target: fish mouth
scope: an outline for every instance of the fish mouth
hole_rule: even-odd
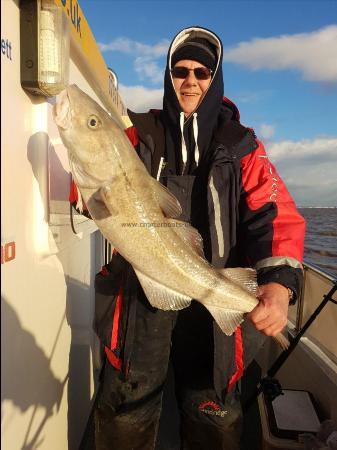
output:
[[[71,123],[71,114],[70,99],[67,88],[59,94],[57,103],[53,106],[53,115],[55,122],[60,129],[65,130],[70,129]]]

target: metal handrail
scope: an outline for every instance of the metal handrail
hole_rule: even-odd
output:
[[[291,341],[289,347],[281,353],[272,365],[267,371],[266,375],[262,377],[253,394],[243,406],[246,411],[250,408],[260,393],[264,392],[265,396],[271,401],[273,400],[282,393],[282,389],[280,383],[273,378],[284,364],[295,349],[303,336],[311,325],[316,319],[327,304],[331,302],[337,305],[337,301],[333,299],[333,296],[337,290],[337,280],[336,280],[327,294],[323,295],[323,299],[295,337]]]
[[[303,325],[303,317],[304,303],[305,289],[307,273],[309,270],[329,281],[333,284],[337,282],[337,277],[325,271],[321,268],[315,265],[304,260],[303,265],[304,273],[303,288],[297,302],[296,320],[294,332],[297,334],[301,329]]]
[[[308,263],[305,259],[303,265],[304,269],[309,269],[318,274],[331,281],[335,283],[337,281],[337,277],[334,275],[328,272],[316,265],[312,263]]]

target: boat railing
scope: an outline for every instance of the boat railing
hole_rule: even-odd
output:
[[[296,305],[289,307],[289,320],[293,327],[292,332],[296,335],[311,316],[322,301],[324,296],[330,291],[333,285],[337,283],[337,278],[333,275],[314,265],[305,261],[303,265],[304,271],[304,282],[302,291]],[[332,302],[328,302],[315,320],[308,329],[305,335],[308,338],[316,345],[333,361],[337,364],[337,305]]]

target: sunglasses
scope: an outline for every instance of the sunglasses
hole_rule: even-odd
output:
[[[210,78],[213,71],[211,69],[204,67],[199,67],[192,69],[182,66],[175,66],[171,71],[173,77],[176,78],[180,79],[184,79],[188,76],[190,71],[193,71],[194,73],[195,78],[199,80],[206,80]]]

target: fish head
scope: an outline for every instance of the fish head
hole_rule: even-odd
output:
[[[59,133],[64,144],[68,151],[68,155],[72,173],[78,186],[89,187],[96,187],[101,184],[110,180],[113,176],[113,172],[117,157],[114,144],[117,135],[124,133],[118,123],[114,121],[110,115],[93,99],[75,85],[70,85],[59,94],[57,101],[53,109],[54,121],[58,127]]]

